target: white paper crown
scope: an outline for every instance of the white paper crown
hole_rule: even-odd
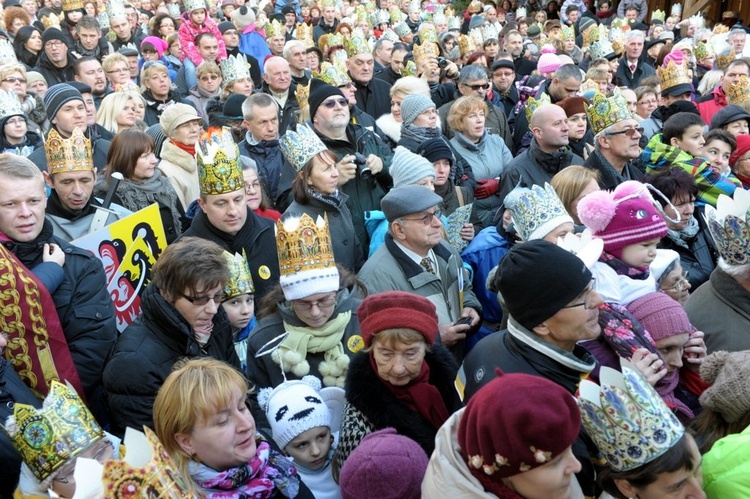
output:
[[[714,239],[720,254],[726,263],[733,265],[741,265],[750,263],[750,192],[738,187],[732,197],[724,195],[719,195],[716,208],[710,205],[706,205],[705,214],[709,230]]]
[[[614,49],[609,37],[609,32],[605,26],[599,26],[599,35],[598,39],[590,44],[590,55],[592,60],[597,58],[609,56],[609,55],[614,53]]]
[[[383,23],[388,23],[390,20],[390,14],[386,9],[381,9],[374,12],[370,15],[370,19],[372,23],[372,25],[376,27]]]
[[[578,404],[581,409],[582,424],[605,457],[610,467],[615,471],[625,471],[634,469],[652,461],[668,450],[683,436],[685,429],[656,391],[632,364],[625,359],[621,359],[622,373],[608,367],[601,367],[599,385],[589,380],[582,381],[579,388]]]
[[[11,116],[22,115],[24,114],[21,103],[16,92],[12,90],[6,91],[0,89],[0,120]]]
[[[517,187],[508,194],[505,199],[505,207],[511,211],[516,230],[521,238],[525,241],[536,239],[541,239],[558,226],[566,222],[573,222],[553,188],[546,182],[544,186],[534,185],[530,188]]]
[[[206,4],[205,0],[185,0],[183,1],[185,12],[189,13],[195,10],[200,9],[206,9]]]
[[[109,20],[120,17],[128,17],[122,0],[111,0],[106,3],[106,10]]]
[[[557,245],[575,255],[584,262],[587,268],[591,269],[598,260],[602,254],[604,243],[602,239],[594,237],[592,231],[587,228],[580,234],[568,233],[564,237],[558,237]]]
[[[527,12],[525,7],[519,7],[516,12],[516,16],[517,20],[519,18],[525,17],[527,16]]]
[[[235,56],[231,55],[220,62],[221,71],[224,84],[245,78],[250,79],[250,66],[245,55],[243,54],[239,54]]]
[[[457,16],[453,16],[448,19],[448,29],[451,30],[460,30],[462,25],[462,19]]]
[[[691,16],[688,20],[689,25],[694,26],[701,28],[705,26],[705,20],[702,15],[698,14],[694,14],[696,15]]]
[[[0,65],[10,64],[17,63],[17,58],[12,44],[8,41],[4,39],[0,39]]]

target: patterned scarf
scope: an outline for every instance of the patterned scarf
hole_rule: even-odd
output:
[[[401,130],[401,138],[411,139],[421,143],[428,139],[439,138],[442,134],[440,128],[436,127],[433,128],[429,127],[422,127],[411,124],[407,125],[402,123]]]
[[[700,227],[698,221],[695,217],[691,217],[687,225],[684,229],[678,231],[670,229],[669,228],[667,236],[677,245],[686,249],[689,249],[688,242],[696,236]]]
[[[630,266],[615,256],[605,251],[603,251],[599,259],[599,261],[604,263],[613,269],[619,275],[623,275],[636,280],[646,280],[649,275],[649,267],[634,267]]]
[[[323,194],[313,189],[312,187],[308,186],[307,192],[309,196],[318,200],[326,204],[333,206],[338,209],[341,206],[343,199],[338,189],[332,194]]]

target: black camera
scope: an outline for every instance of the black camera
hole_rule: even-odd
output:
[[[437,60],[439,68],[443,69],[446,68],[449,62],[446,58],[441,56],[442,57],[437,57]]]
[[[365,179],[370,178],[372,175],[370,168],[366,164],[366,157],[362,154],[358,152],[354,152],[353,154],[355,157],[354,163],[355,163],[357,167],[357,171],[362,178]]]

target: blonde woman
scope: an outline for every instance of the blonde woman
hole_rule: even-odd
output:
[[[178,103],[182,103],[190,105],[194,107],[193,104],[182,99],[173,90],[168,68],[162,61],[148,61],[142,66],[140,79],[142,95],[146,103],[145,121],[149,127],[159,122],[159,118],[164,111],[171,106]]]
[[[430,99],[430,91],[428,83],[423,79],[412,76],[407,76],[399,79],[394,83],[390,90],[391,104],[391,113],[380,116],[376,121],[377,126],[381,129],[392,142],[392,148],[401,140],[401,124],[402,122],[400,106],[402,101],[409,95],[414,94],[422,94]]]
[[[125,56],[119,53],[114,53],[105,57],[102,62],[102,66],[106,76],[112,89],[119,85],[125,85],[130,81],[129,62]]]
[[[22,108],[25,114],[28,118],[27,123],[29,130],[40,134],[44,131],[48,130],[50,126],[46,116],[46,110],[42,98],[33,93],[28,91],[27,74],[27,69],[21,64],[13,63],[0,66],[0,89],[15,92],[22,104]]]
[[[136,98],[132,94],[126,93],[111,93],[103,99],[97,112],[96,119],[96,123],[114,134],[127,129],[133,128],[136,124],[137,119],[136,110]]]

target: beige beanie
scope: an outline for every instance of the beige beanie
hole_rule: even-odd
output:
[[[750,357],[750,351],[733,352],[717,351],[707,357],[700,368],[701,379],[712,385],[704,391],[699,400],[703,407],[720,413],[728,423],[739,421],[750,409]]]

